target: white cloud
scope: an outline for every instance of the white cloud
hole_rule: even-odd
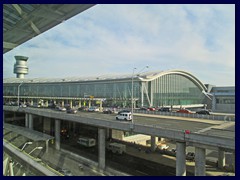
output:
[[[29,66],[30,72],[28,77],[52,77],[81,76],[120,73],[131,73],[133,67],[142,67],[146,65],[150,66],[152,70],[165,70],[173,68],[188,70],[194,74],[199,75],[199,79],[207,83],[208,80],[217,85],[223,85],[228,83],[235,84],[235,77],[235,12],[234,5],[97,5],[83,13],[78,15],[33,39],[12,51],[4,55],[4,77],[12,76],[13,66],[9,61],[13,61],[13,56],[17,54],[29,56]],[[214,77],[223,67],[228,75],[228,79]],[[198,67],[205,67],[207,63],[212,68],[208,70],[207,68],[201,69]]]

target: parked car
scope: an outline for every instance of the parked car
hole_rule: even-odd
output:
[[[131,121],[132,120],[132,116],[131,112],[123,112],[121,113],[116,116],[116,120],[124,120]]]
[[[110,109],[104,109],[103,112],[105,114],[110,114],[114,113],[114,110]]]
[[[157,110],[153,107],[150,107],[146,110],[150,111],[154,111]]]
[[[118,112],[118,114],[125,113],[123,112],[130,113],[132,112],[130,110],[122,110]]]
[[[175,112],[180,113],[192,114],[192,111],[191,111],[187,109],[181,109]]]
[[[77,113],[77,110],[72,108],[68,108],[66,112],[68,113],[75,114]]]
[[[98,107],[94,106],[91,107],[87,110],[90,112],[96,112],[100,111]]]
[[[83,107],[79,107],[78,110],[79,111],[87,111],[88,109],[88,107],[86,106],[81,106]]]
[[[158,111],[165,112],[170,112],[171,110],[171,108],[167,107],[162,107],[158,109]]]
[[[58,106],[57,105],[55,109],[59,111],[66,111],[66,108],[64,107]]]
[[[27,105],[23,103],[20,103],[20,107],[24,107],[23,108],[27,107]]]
[[[200,110],[195,113],[199,114],[210,115],[210,112],[208,110],[204,109],[202,110]]]

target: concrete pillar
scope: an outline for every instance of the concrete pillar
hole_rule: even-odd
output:
[[[33,100],[31,98],[30,103],[31,107],[33,104]]]
[[[28,125],[29,129],[33,130],[33,116],[34,115],[30,114],[28,116]]]
[[[91,106],[91,100],[89,100],[89,109]]]
[[[186,176],[186,143],[184,142],[176,142],[176,152],[177,150],[176,157],[176,176]]]
[[[60,150],[60,123],[61,121],[57,119],[55,119],[55,148],[56,150]]]
[[[158,138],[154,136],[151,136],[151,151],[155,151],[157,147]]]
[[[27,112],[25,115],[25,127],[28,128],[29,126],[29,114]]]
[[[79,104],[78,107],[81,107],[81,100],[79,100]]]
[[[48,107],[48,100],[46,100],[46,104],[45,102],[46,107]]]
[[[74,107],[72,105],[72,100],[69,101],[70,108]]]
[[[99,108],[100,112],[103,112],[102,103],[102,101],[100,101],[100,107]]]
[[[61,101],[61,106],[64,107],[64,100]]]
[[[9,162],[9,174],[10,176],[14,176],[13,165],[13,161],[11,159]]]
[[[46,142],[46,151],[44,152],[48,153],[49,145],[49,139],[47,139]]]
[[[195,147],[195,176],[205,176],[206,174],[205,161],[206,163],[206,150],[203,148]]]
[[[221,169],[223,169],[225,165],[225,152],[219,148],[218,151],[218,167]]]
[[[98,156],[98,165],[100,170],[104,170],[105,168],[105,138],[106,130],[101,128],[98,128],[98,153],[99,151]]]

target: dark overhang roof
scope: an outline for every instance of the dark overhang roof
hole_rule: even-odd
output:
[[[70,18],[84,11],[89,8],[95,5],[93,4],[3,4],[3,53],[7,52],[21,44],[38,35],[65,21]]]

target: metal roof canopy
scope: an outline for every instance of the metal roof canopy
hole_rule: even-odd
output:
[[[32,130],[28,128],[12,125],[13,124],[4,123],[4,128],[5,128],[16,133],[29,138],[30,139],[34,141],[44,141],[52,139],[54,139],[54,137],[37,131]]]
[[[34,37],[65,21],[70,18],[80,13],[95,5],[93,4],[3,4],[3,54]]]

